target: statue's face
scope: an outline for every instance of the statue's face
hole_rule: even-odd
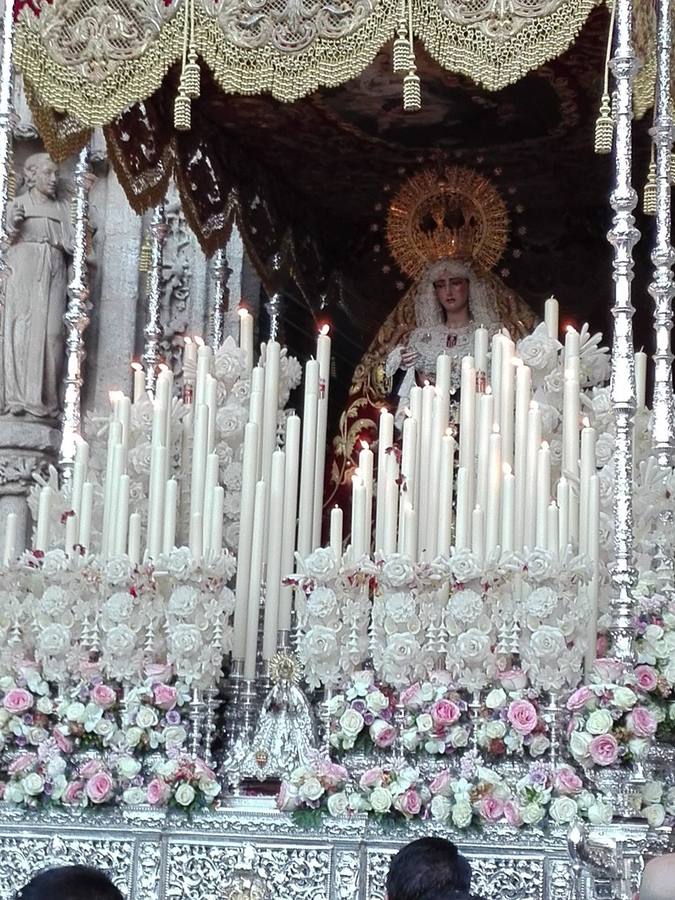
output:
[[[433,284],[437,300],[443,309],[447,312],[455,314],[468,310],[469,292],[469,280],[464,277],[442,276],[435,280]]]
[[[48,197],[52,198],[56,197],[57,190],[58,186],[59,172],[57,165],[51,160],[45,160],[38,168],[36,175],[35,186],[39,192]]]

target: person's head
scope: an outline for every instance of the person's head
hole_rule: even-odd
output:
[[[415,307],[415,318],[417,327],[432,327],[446,323],[458,327],[472,319],[478,324],[492,329],[500,324],[499,315],[485,280],[469,263],[455,259],[442,259],[427,266],[416,285],[414,301]]]
[[[444,900],[455,892],[468,894],[470,888],[471,870],[469,863],[458,851],[456,846],[448,840],[436,837],[425,837],[412,842],[401,849],[394,857],[391,862],[386,882],[387,900]]]
[[[15,900],[124,900],[123,895],[103,872],[86,866],[75,865],[48,869],[34,876],[15,896]]]
[[[26,182],[29,188],[34,188],[43,195],[50,198],[55,198],[57,193],[59,177],[59,170],[57,164],[45,153],[36,153],[27,158],[24,167]]]
[[[440,273],[433,283],[436,299],[448,317],[469,319],[469,278],[460,274],[454,275],[447,271]]]
[[[640,885],[639,896],[640,900],[675,900],[675,854],[668,854],[650,860],[645,867]]]

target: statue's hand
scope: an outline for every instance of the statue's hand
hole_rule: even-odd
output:
[[[22,205],[16,204],[13,210],[11,224],[13,228],[18,229],[24,221],[26,217],[25,211]]]
[[[405,369],[409,369],[415,366],[421,355],[417,351],[410,349],[405,349],[401,355],[401,367]]]

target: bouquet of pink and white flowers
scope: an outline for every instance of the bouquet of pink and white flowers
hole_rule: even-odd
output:
[[[405,748],[412,753],[420,749],[428,753],[437,755],[448,754],[468,745],[470,734],[470,727],[467,716],[467,704],[453,688],[442,680],[434,680],[421,683],[416,682],[402,692],[400,699],[405,711],[405,717],[402,737]]]
[[[361,744],[371,744],[381,749],[393,746],[397,736],[396,730],[392,723],[394,712],[394,699],[391,691],[381,689],[375,685],[373,673],[369,671],[356,672],[353,679],[343,692],[334,695],[329,701],[330,727],[330,744],[338,750],[350,750]]]
[[[421,776],[419,770],[411,766],[401,765],[390,768],[377,767],[367,770],[360,778],[357,791],[350,798],[350,806],[355,811],[371,812],[378,817],[390,814],[402,816],[406,819],[412,819],[423,814],[431,798],[430,791]]]
[[[333,762],[329,759],[317,756],[307,765],[296,768],[291,774],[290,778],[282,783],[276,803],[281,811],[294,812],[302,808],[317,809],[326,803],[330,815],[345,815],[350,809],[349,797],[345,792],[349,779],[348,771],[342,766]]]
[[[524,752],[533,757],[538,757],[544,754],[550,746],[548,735],[548,726],[541,715],[538,697],[535,691],[530,690],[512,691],[507,692],[499,686],[490,691],[485,697],[481,706],[479,717],[475,725],[478,746],[489,755],[495,757],[506,755],[520,755]]]
[[[204,761],[183,755],[172,759],[165,759],[158,762],[153,766],[152,777],[146,788],[146,802],[155,807],[162,807],[170,805],[185,811],[190,811],[196,807],[212,805],[221,790],[215,772]]]

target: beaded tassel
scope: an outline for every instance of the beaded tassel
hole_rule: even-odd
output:
[[[656,215],[656,196],[657,192],[656,181],[656,166],[653,158],[649,165],[647,180],[644,188],[643,197],[643,212],[647,215]]]
[[[407,72],[412,68],[413,60],[412,48],[407,34],[406,11],[405,0],[402,0],[400,6],[398,27],[397,28],[397,36],[393,45],[393,70],[395,74]]]
[[[598,154],[611,154],[613,140],[615,119],[609,93],[609,63],[611,55],[615,17],[615,4],[612,3],[606,51],[603,92],[598,117],[595,124],[594,151]]]

